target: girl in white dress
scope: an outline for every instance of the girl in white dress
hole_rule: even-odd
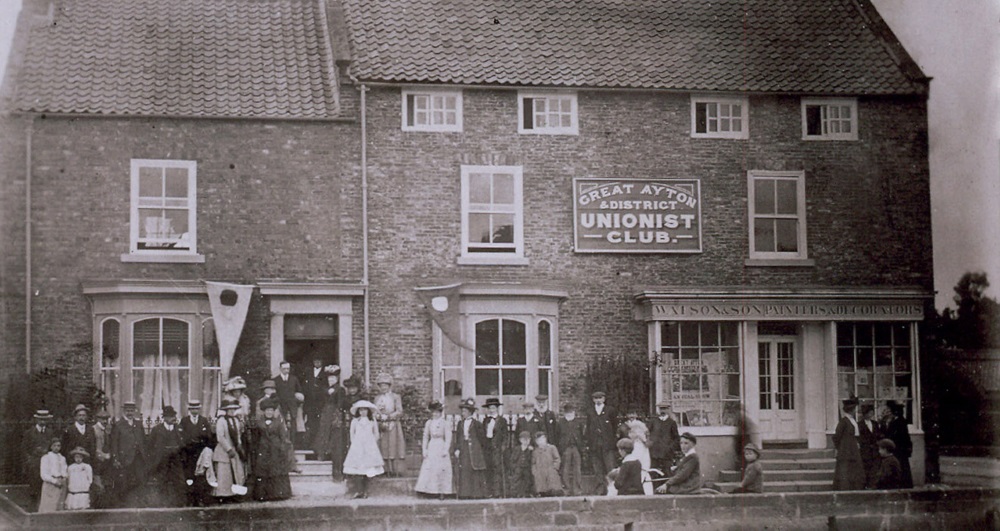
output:
[[[62,509],[67,472],[67,465],[65,457],[60,453],[62,446],[60,439],[55,438],[50,442],[49,452],[42,456],[40,462],[40,476],[42,480],[42,485],[38,509],[38,513],[54,512]]]
[[[90,508],[90,490],[93,480],[93,473],[91,465],[84,462],[84,459],[90,457],[88,452],[80,446],[69,452],[75,462],[68,466],[67,472],[68,476],[68,491],[65,502],[65,510],[82,510]]]
[[[367,498],[367,487],[368,479],[384,473],[384,462],[378,445],[379,431],[377,423],[374,419],[374,411],[378,410],[374,404],[366,400],[361,400],[354,403],[351,408],[351,413],[354,417],[350,429],[350,438],[351,444],[344,462],[343,471],[345,475],[354,476],[354,498]]]
[[[422,452],[423,460],[415,488],[416,492],[425,494],[436,495],[441,498],[454,493],[452,466],[449,451],[451,444],[452,431],[447,420],[443,416],[443,405],[437,401],[432,401],[429,406],[431,417],[425,424],[422,442]]]

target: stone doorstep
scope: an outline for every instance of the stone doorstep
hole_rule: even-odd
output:
[[[828,480],[832,482],[834,475],[834,470],[813,470],[809,469],[787,470],[770,470],[764,467],[764,483],[772,483],[778,481],[811,481]],[[742,471],[725,470],[720,472],[719,478],[720,482],[738,482],[742,480]]]
[[[765,493],[785,493],[808,492],[819,492],[830,491],[832,488],[832,479],[828,480],[814,481],[765,481],[763,488]],[[732,490],[739,486],[740,482],[723,482],[715,483],[718,487],[727,492]]]
[[[835,458],[835,449],[783,449],[781,450],[763,450],[761,456],[761,461],[781,459],[782,460],[793,459],[797,460],[810,459],[826,459]]]
[[[834,470],[836,461],[835,458],[816,458],[814,459],[762,459],[760,462],[765,471],[774,470],[814,469]]]

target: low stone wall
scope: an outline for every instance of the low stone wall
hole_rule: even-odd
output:
[[[996,529],[1000,521],[1000,489],[941,489],[930,490],[701,496],[562,498],[488,501],[366,500],[329,506],[225,506],[208,509],[154,509],[72,512],[41,514],[6,514],[17,524],[31,528],[83,528],[93,526],[106,528],[181,529],[422,529],[457,529],[528,528],[660,530],[670,528],[742,530],[755,528],[810,529]]]

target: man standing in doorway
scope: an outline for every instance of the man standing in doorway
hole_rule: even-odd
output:
[[[285,419],[293,447],[295,446],[298,426],[296,424],[297,412],[299,403],[303,401],[304,397],[300,383],[297,377],[291,374],[291,367],[289,361],[282,361],[279,366],[280,371],[279,374],[273,377],[281,412]]]
[[[323,366],[323,359],[315,355],[312,361],[313,365],[302,382],[302,386],[304,395],[303,410],[306,426],[306,435],[309,447],[315,447],[315,438],[320,429],[320,422],[328,387],[327,376]]]
[[[603,391],[597,391],[592,394],[593,407],[587,409],[586,436],[586,442],[596,482],[595,494],[604,494],[605,484],[604,479],[607,473],[616,467],[616,453],[617,448],[616,431],[618,420],[615,410],[605,403],[606,396]]]

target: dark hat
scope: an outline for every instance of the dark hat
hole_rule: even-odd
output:
[[[360,379],[356,376],[352,375],[343,381],[343,387],[353,387],[360,388],[361,384]]]
[[[110,413],[105,409],[100,409],[96,414],[96,418],[101,419],[106,419],[110,418]]]
[[[263,382],[261,386],[261,389],[276,389],[276,385],[274,380],[269,379],[264,381]]]
[[[891,452],[897,448],[893,440],[886,438],[877,441],[877,446]]]
[[[220,409],[226,410],[233,409],[240,409],[240,405],[237,399],[228,397],[224,397]]]
[[[329,376],[339,376],[341,373],[341,367],[338,365],[326,365],[323,370]]]
[[[859,402],[856,397],[851,397],[844,400],[843,403],[843,409],[851,409],[856,408]]]
[[[477,407],[473,398],[467,398],[460,403],[459,406],[462,409],[467,409],[471,411],[475,411]]]
[[[694,435],[689,432],[686,432],[682,434],[681,433],[680,438],[689,440],[691,442],[695,444],[697,444],[697,439]]]
[[[538,438],[547,436],[547,434],[543,431],[538,431],[534,434],[534,438],[536,439]]]
[[[440,402],[436,400],[430,402],[428,406],[428,410],[433,411],[443,411],[443,404]]]
[[[564,404],[562,408],[563,412],[575,412],[576,410],[575,406],[571,403],[566,403],[568,404]]]
[[[592,399],[601,398],[605,398],[605,392],[601,391],[596,391],[591,394]]]
[[[868,403],[866,402],[860,406],[860,412],[863,414],[870,412],[873,412],[875,408],[873,404],[872,403]]]
[[[53,418],[53,415],[46,409],[38,409],[32,417],[39,420],[49,420]]]
[[[172,406],[168,405],[163,407],[162,416],[164,418],[169,418],[177,416],[176,410]]]
[[[886,403],[886,407],[896,416],[901,417],[903,416],[904,407],[903,404],[894,401],[890,401]]]
[[[761,455],[761,450],[755,446],[752,442],[750,442],[744,446],[744,450],[751,450],[757,455],[758,459]]]
[[[498,407],[502,405],[499,399],[495,397],[490,397],[485,401],[484,406],[485,407],[496,406]]]
[[[278,400],[271,398],[266,398],[260,402],[259,406],[261,411],[268,409],[277,409],[279,406]]]
[[[188,401],[187,407],[189,410],[194,409],[200,409],[202,406],[201,401],[196,399],[193,399]]]
[[[523,430],[518,434],[518,438],[531,438],[531,434],[527,430]]]

